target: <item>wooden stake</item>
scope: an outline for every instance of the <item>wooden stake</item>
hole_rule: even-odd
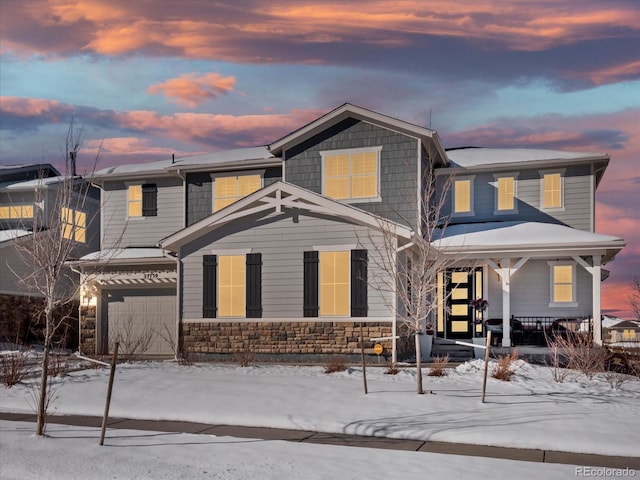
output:
[[[487,331],[487,336],[485,354],[485,359],[484,374],[482,390],[482,403],[485,403],[485,398],[486,386],[488,370],[488,364],[490,352],[491,340],[491,331]]]
[[[366,373],[365,355],[364,348],[363,327],[363,323],[361,320],[360,325],[360,337],[361,355],[362,369],[363,375],[364,389],[364,393],[367,394],[368,392]]]
[[[99,444],[101,447],[104,443],[104,440],[109,411],[112,391],[114,380],[117,361],[117,357],[118,353],[119,343],[116,342],[115,344],[112,358],[110,376],[109,381],[106,401],[102,423],[100,440]]]

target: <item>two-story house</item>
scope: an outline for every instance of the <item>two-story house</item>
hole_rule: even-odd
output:
[[[385,346],[394,353],[398,316],[396,292],[376,286],[394,284],[381,256],[410,252],[415,239],[422,237],[424,173],[434,167],[438,176],[455,176],[447,214],[451,219],[443,237],[433,243],[459,264],[442,274],[441,307],[435,320],[439,336],[470,338],[475,330],[470,300],[488,297],[492,315],[505,315],[506,323],[515,311],[543,315],[553,312],[599,316],[599,268],[623,246],[622,240],[593,233],[593,195],[609,157],[569,154],[511,151],[483,160],[481,155],[466,159],[466,150],[445,152],[435,131],[352,105],[347,103],[265,147],[245,148],[161,162],[113,167],[96,173],[91,180],[102,190],[102,248],[74,264],[83,270],[87,284],[82,302],[81,350],[86,353],[106,353],[115,337],[154,334],[146,354],[168,355],[181,351],[224,355],[250,348],[254,353],[306,355],[352,353],[358,346],[358,327],[362,323],[367,338],[386,337]],[[534,236],[518,240],[519,228],[535,229],[542,224],[551,236],[536,247]],[[505,289],[517,269],[536,292]],[[491,248],[484,248],[497,230],[496,223],[515,234],[500,234]],[[587,286],[580,267],[594,278]],[[552,300],[542,294],[546,289],[559,295]],[[558,179],[560,206],[555,187],[547,186]],[[572,271],[555,269],[570,264]],[[568,273],[571,282],[561,283]],[[547,276],[539,275],[543,264]]]
[[[44,279],[38,274],[31,253],[36,241],[46,246],[45,237],[52,241],[70,241],[69,259],[78,258],[99,248],[99,192],[79,177],[72,178],[61,174],[50,164],[34,164],[30,165],[9,165],[0,167],[0,308],[2,312],[0,331],[1,336],[26,338],[30,333],[26,326],[35,315],[36,302],[31,299],[42,297],[42,291],[37,286],[43,286]],[[60,276],[57,288],[60,297],[73,296],[79,285],[79,275],[71,270]],[[49,247],[55,249],[55,244]]]

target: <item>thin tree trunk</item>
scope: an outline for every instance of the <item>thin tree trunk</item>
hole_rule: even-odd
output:
[[[421,331],[416,331],[414,336],[415,340],[416,360],[416,368],[417,390],[417,394],[424,394],[423,386],[423,382],[421,362],[421,352],[420,337]]]
[[[48,307],[45,316],[46,320],[45,329],[45,343],[41,367],[40,387],[37,411],[37,422],[36,435],[43,436],[45,431],[46,419],[46,407],[48,372],[48,366],[51,338],[50,329],[53,319],[53,311]]]

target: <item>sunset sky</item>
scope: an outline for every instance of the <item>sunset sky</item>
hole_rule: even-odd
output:
[[[61,151],[70,121],[84,128],[84,146],[79,158],[90,166],[101,144],[98,169],[117,164],[141,162],[269,143],[346,102],[437,130],[446,148],[465,146],[540,148],[609,153],[612,160],[597,193],[597,231],[623,237],[628,245],[608,267],[612,275],[603,285],[603,311],[628,317],[629,283],[640,271],[640,6],[637,0],[460,1],[364,0],[315,1],[263,0],[210,1],[206,0],[0,0],[0,164],[48,162],[64,168]]]

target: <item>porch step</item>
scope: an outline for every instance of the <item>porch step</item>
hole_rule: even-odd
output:
[[[464,362],[474,358],[473,348],[467,346],[454,344],[439,338],[434,338],[431,356],[434,357],[449,355],[449,360],[452,362]]]

